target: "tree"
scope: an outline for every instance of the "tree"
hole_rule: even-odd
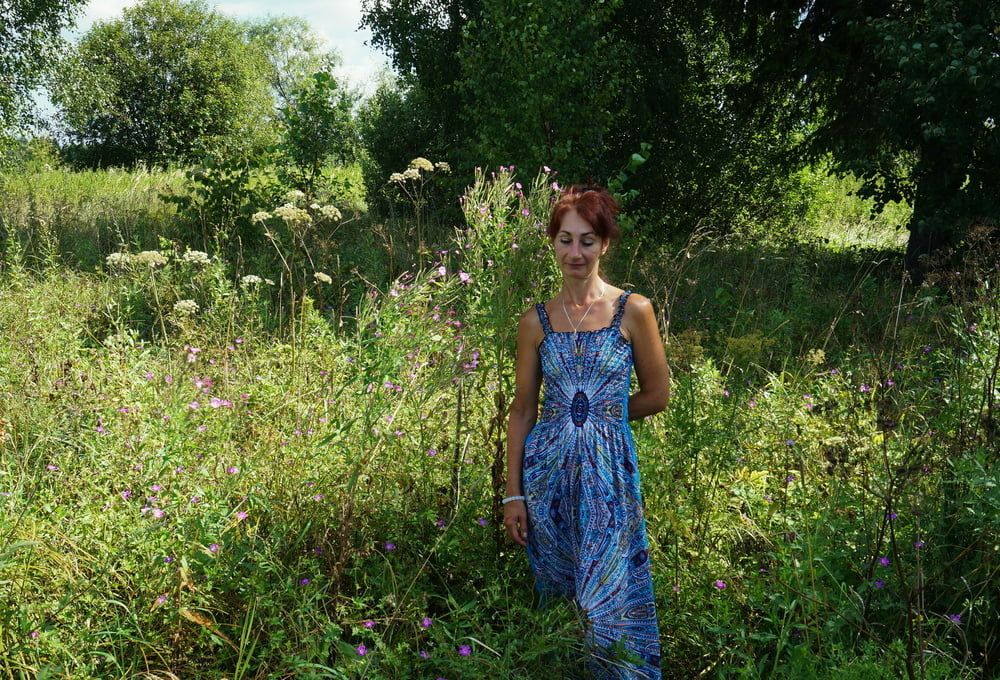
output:
[[[306,189],[309,196],[313,195],[324,164],[331,159],[344,163],[353,160],[357,152],[357,134],[352,114],[355,98],[338,85],[333,76],[325,72],[318,72],[296,86],[290,94],[290,101],[282,108],[280,116],[284,132],[282,147],[294,164],[295,172],[294,182]]]
[[[3,0],[0,4],[0,135],[26,123],[29,116],[31,91],[39,84],[61,42],[60,31],[71,24],[74,16],[86,0]]]
[[[1000,170],[1000,134],[997,130],[997,103],[1000,97],[1000,5],[994,0],[923,0],[907,3],[873,0],[857,2],[795,2],[760,0],[746,4],[711,3],[738,51],[757,64],[751,81],[761,107],[783,92],[795,92],[815,117],[815,127],[802,146],[812,156],[832,155],[837,172],[852,173],[863,180],[861,195],[875,198],[876,209],[903,198],[914,207],[906,255],[907,268],[919,275],[918,257],[956,240],[972,223],[1000,220],[1000,193],[995,189]]]
[[[261,51],[269,66],[268,81],[279,110],[290,103],[294,91],[315,73],[322,72],[330,73],[342,62],[336,50],[326,50],[320,37],[313,32],[306,21],[298,17],[281,16],[251,22],[246,25],[246,34],[248,42]]]
[[[266,68],[259,51],[245,43],[241,25],[211,10],[198,0],[147,0],[124,11],[121,19],[95,25],[82,39],[58,78],[55,96],[71,136],[82,145],[93,163],[130,165],[140,161],[154,164],[189,159],[208,152],[256,143],[269,129],[264,123],[271,107],[265,78]]]

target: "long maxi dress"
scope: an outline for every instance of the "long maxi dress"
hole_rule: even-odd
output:
[[[554,332],[543,304],[535,305],[545,333],[538,350],[542,369],[543,401],[540,417],[525,440],[522,468],[522,485],[528,512],[527,556],[543,603],[554,595],[573,599],[586,615],[586,639],[590,644],[588,670],[601,680],[661,679],[659,638],[635,445],[628,421],[628,401],[633,363],[632,347],[619,330],[630,291],[620,295],[611,325],[601,329],[579,332],[575,347],[572,332]],[[642,660],[640,664],[625,663],[610,653],[608,647],[623,638],[625,647]]]

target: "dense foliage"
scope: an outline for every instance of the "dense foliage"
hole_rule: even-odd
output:
[[[54,97],[62,109],[67,127],[85,163],[96,165],[162,164],[190,160],[203,153],[235,150],[261,140],[268,127],[261,125],[271,105],[263,76],[265,70],[262,54],[245,43],[240,25],[197,1],[169,0],[147,0],[124,10],[122,18],[97,24],[83,37],[59,73]]]
[[[461,202],[468,220],[425,267],[390,277],[366,240],[307,250],[319,221],[337,216],[294,195],[260,218],[272,234],[277,278],[232,248],[214,255],[154,237],[173,228],[171,214],[145,204],[156,192],[135,191],[113,210],[146,212],[144,249],[113,246],[94,273],[82,273],[62,264],[109,226],[74,223],[109,211],[83,211],[77,176],[55,173],[15,183],[1,205],[8,226],[0,274],[0,396],[0,438],[0,646],[0,669],[9,674],[103,677],[146,673],[235,678],[295,673],[307,677],[579,678],[579,620],[570,606],[536,611],[524,555],[499,539],[497,458],[504,401],[510,396],[514,317],[557,285],[539,218],[553,190],[548,175],[524,182],[501,169],[482,173]],[[969,248],[982,257],[914,292],[889,252],[832,249],[820,241],[710,239],[680,250],[618,251],[611,278],[649,295],[661,317],[676,382],[669,412],[635,424],[666,668],[676,676],[969,678],[996,673],[999,643],[994,623],[1000,611],[995,549],[1000,506],[997,460],[1000,342],[996,255],[985,232]],[[86,173],[89,192],[121,196],[126,173]],[[340,290],[359,281],[362,294],[344,301]],[[58,214],[58,237],[45,225]]]
[[[29,100],[30,94],[50,68],[57,48],[61,43],[60,31],[70,24],[74,16],[85,0],[5,0],[0,6],[0,87],[0,144],[7,134],[24,124],[30,113]]]

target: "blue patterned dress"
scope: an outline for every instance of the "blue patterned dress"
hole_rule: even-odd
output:
[[[628,401],[633,363],[632,347],[619,330],[629,292],[622,293],[611,324],[603,329],[579,332],[575,349],[572,332],[553,332],[543,304],[535,305],[545,333],[539,350],[543,379],[542,414],[525,440],[521,482],[526,500],[529,524],[527,554],[543,602],[553,595],[573,598],[586,615],[590,671],[599,679],[661,678],[659,663],[660,648],[635,447],[628,421]],[[625,663],[608,652],[608,647],[623,638],[624,647],[643,661],[639,664]]]

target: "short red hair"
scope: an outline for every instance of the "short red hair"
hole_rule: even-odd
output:
[[[606,188],[596,185],[573,185],[566,188],[552,207],[547,233],[551,241],[558,235],[563,218],[568,211],[573,210],[594,229],[595,233],[604,241],[615,241],[621,236],[616,217],[619,211],[618,203]]]

